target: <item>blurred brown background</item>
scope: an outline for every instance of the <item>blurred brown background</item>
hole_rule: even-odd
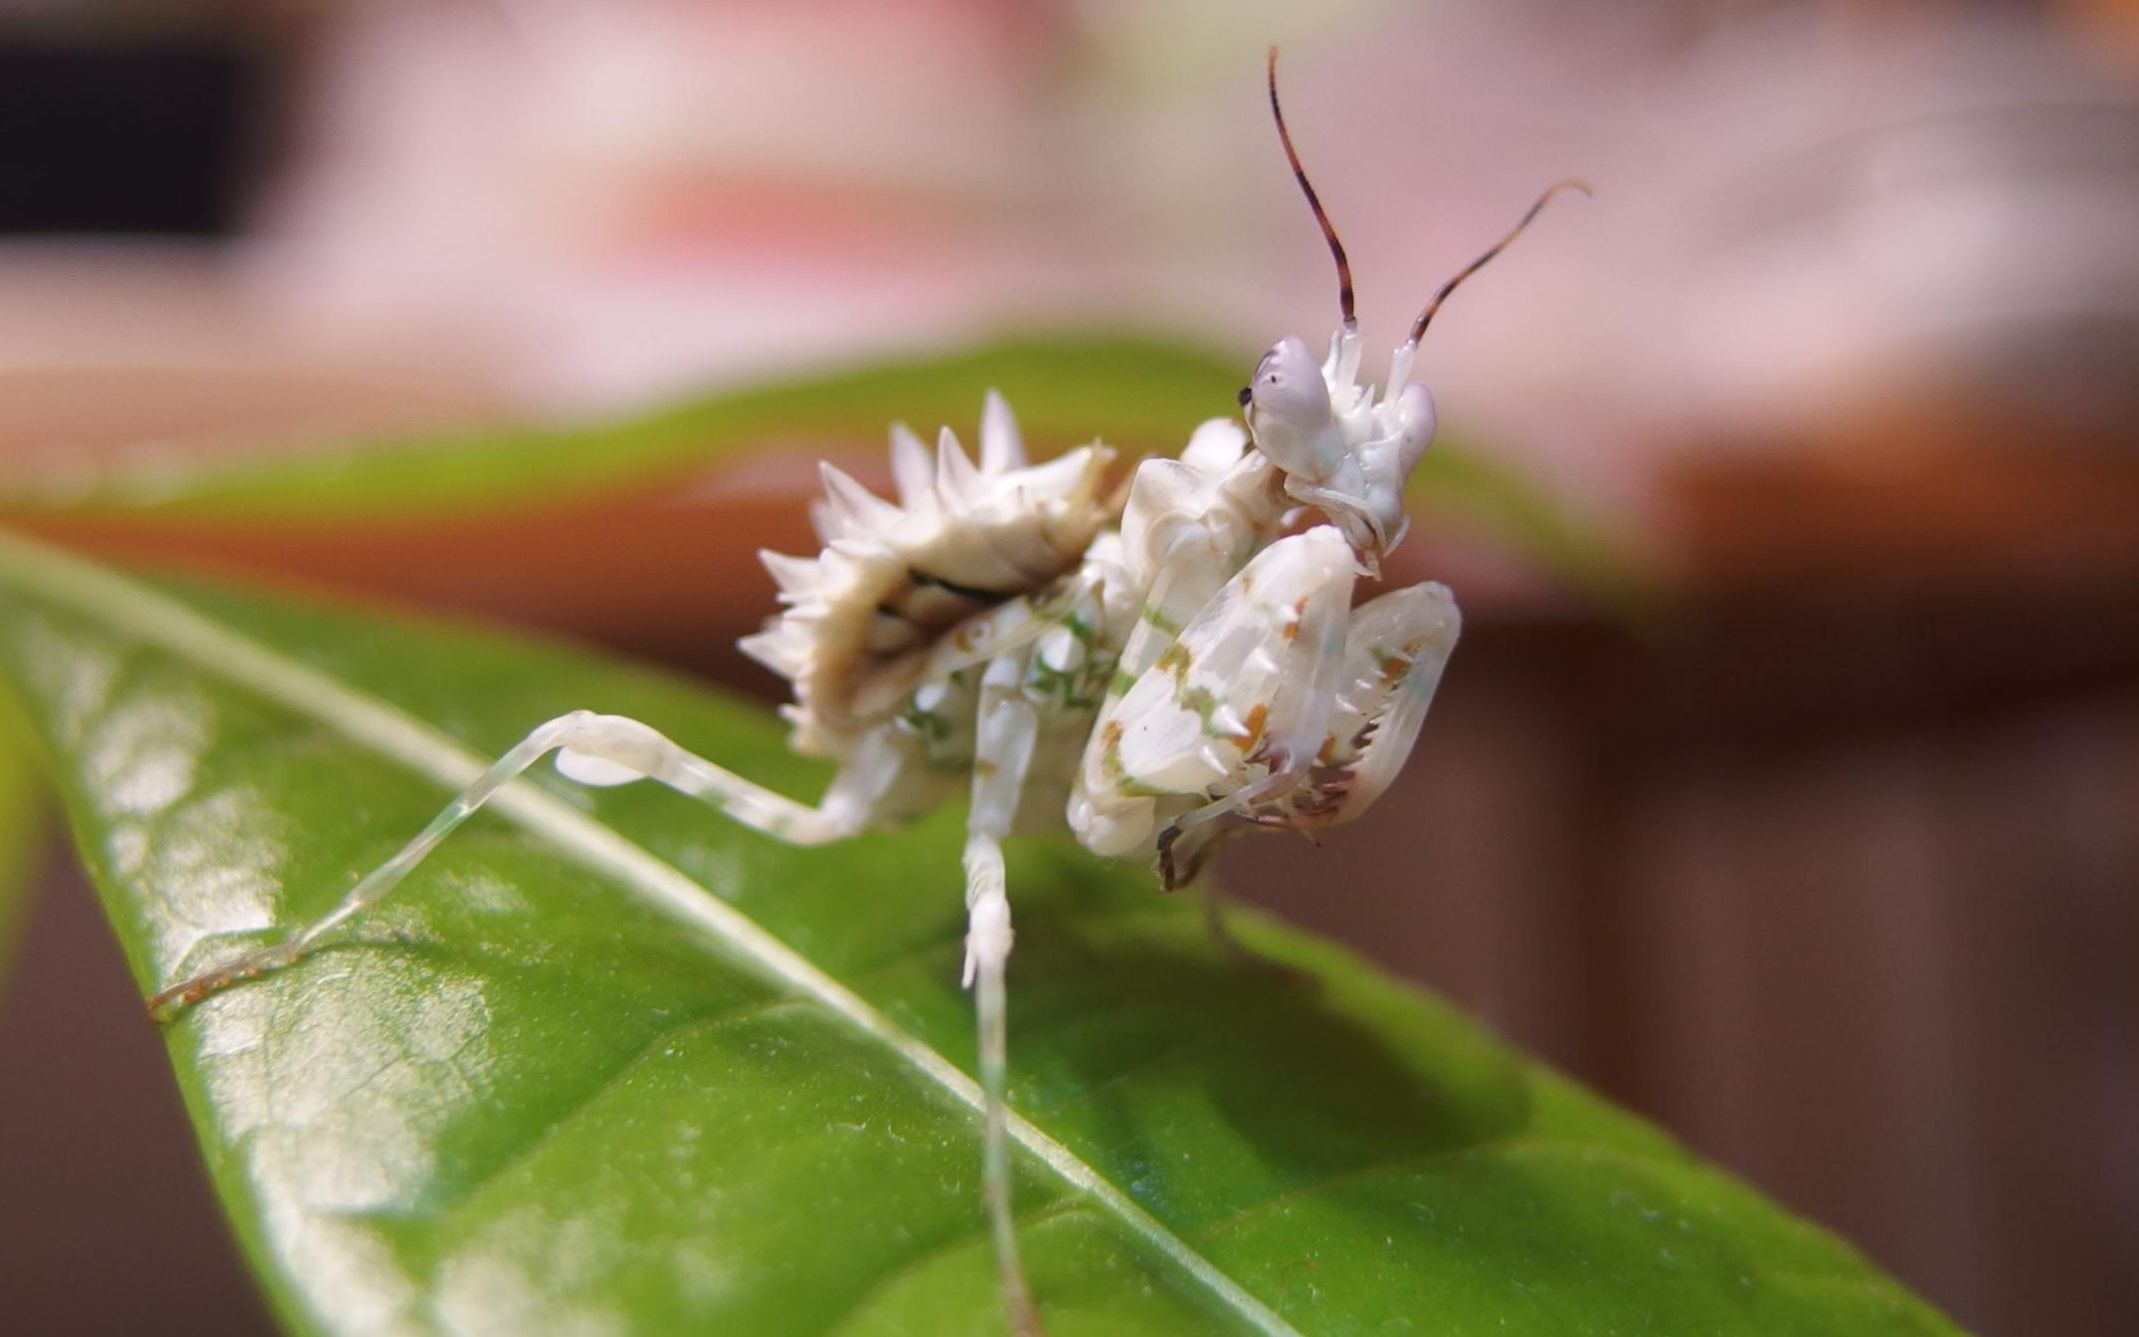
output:
[[[1281,167],[1259,99],[1262,46],[1283,42],[1293,128],[1354,254],[1367,326],[1386,335],[1548,179],[1579,171],[1599,197],[1555,212],[1438,321],[1426,368],[1449,428],[1511,462],[1639,557],[1649,598],[1605,609],[1512,560],[1491,531],[1424,521],[1401,575],[1446,578],[1466,603],[1467,636],[1406,777],[1369,819],[1314,848],[1269,840],[1223,870],[1234,886],[1407,972],[1841,1232],[1972,1328],[1997,1335],[2126,1333],[2139,1306],[2139,150],[2139,7],[2113,0],[2002,4],[1516,3],[689,3],[661,0],[130,5],[46,0],[0,16],[0,490],[15,521],[115,553],[202,560],[547,626],[770,691],[729,648],[770,603],[749,547],[808,545],[792,476],[761,464],[555,515],[466,517],[332,532],[78,521],[39,512],[107,460],[153,481],[156,461],[416,427],[603,411],[750,375],[1027,329],[1098,323],[1178,333],[1252,356],[1282,331],[1319,338],[1330,315],[1326,259]],[[267,1325],[211,1206],[158,1051],[86,891],[58,850],[0,1007],[0,1327],[25,1332],[245,1333]],[[540,546],[609,555],[578,585],[512,557]],[[698,572],[629,598],[607,575],[659,560]]]

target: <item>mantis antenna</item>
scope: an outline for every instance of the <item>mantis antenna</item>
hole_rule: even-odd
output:
[[[1406,346],[1417,347],[1428,325],[1446,298],[1463,282],[1497,256],[1527,228],[1551,198],[1562,190],[1575,190],[1587,196],[1593,194],[1591,187],[1581,180],[1570,178],[1553,183],[1537,198],[1509,232],[1440,287],[1419,315],[1409,335]]]
[[[1277,46],[1269,48],[1266,70],[1270,105],[1283,148],[1293,173],[1325,238],[1338,272],[1340,309],[1344,328],[1348,330],[1357,328],[1353,282],[1346,252],[1315,190],[1305,172],[1284,120],[1276,83]]]

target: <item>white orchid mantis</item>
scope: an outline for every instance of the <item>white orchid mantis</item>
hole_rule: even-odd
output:
[[[763,553],[785,608],[742,648],[792,683],[792,746],[839,765],[823,799],[807,807],[680,748],[644,722],[582,710],[539,725],[326,915],[270,945],[167,988],[149,1001],[160,1017],[304,956],[324,937],[380,901],[452,830],[548,753],[569,779],[595,787],[656,779],[778,840],[817,846],[912,817],[967,787],[965,983],[975,990],[984,1109],[984,1194],[1010,1326],[1021,1335],[1041,1330],[1013,1235],[1005,1107],[1006,971],[1014,936],[1001,839],[1015,830],[1065,828],[1095,854],[1149,861],[1167,889],[1191,881],[1220,842],[1254,828],[1306,831],[1355,819],[1388,787],[1411,749],[1461,625],[1454,599],[1437,583],[1392,591],[1353,607],[1354,588],[1406,534],[1401,491],[1435,430],[1431,396],[1409,377],[1421,337],[1443,298],[1526,227],[1556,186],[1496,245],[1440,289],[1394,353],[1384,388],[1363,382],[1348,259],[1299,162],[1278,106],[1273,49],[1268,87],[1282,146],[1330,247],[1339,274],[1341,323],[1320,365],[1296,337],[1272,346],[1239,396],[1245,424],[1220,417],[1197,427],[1179,458],[1143,461],[1117,508],[1105,484],[1113,452],[1098,443],[1029,464],[1008,405],[990,391],[982,413],[977,464],[946,428],[932,450],[900,425],[891,430],[892,502],[827,464],[813,517],[824,547],[811,559]]]

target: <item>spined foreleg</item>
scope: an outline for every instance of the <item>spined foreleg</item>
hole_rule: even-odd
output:
[[[1446,587],[1431,582],[1387,593],[1355,609],[1351,615],[1337,701],[1310,790],[1296,794],[1277,824],[1303,829],[1340,824],[1358,817],[1387,789],[1411,752],[1461,628],[1460,612]]]

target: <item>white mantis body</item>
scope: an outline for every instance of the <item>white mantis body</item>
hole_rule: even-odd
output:
[[[1353,589],[1406,534],[1401,491],[1435,430],[1430,395],[1409,378],[1421,335],[1443,298],[1522,230],[1557,185],[1494,247],[1441,288],[1393,355],[1384,388],[1363,383],[1348,261],[1295,154],[1278,105],[1272,50],[1269,94],[1284,150],[1338,264],[1342,322],[1320,364],[1296,337],[1273,345],[1240,395],[1244,423],[1218,417],[1197,427],[1179,459],[1142,462],[1117,513],[1102,488],[1111,452],[1096,444],[1029,465],[1007,404],[987,395],[975,463],[946,428],[932,452],[902,426],[891,430],[892,503],[825,464],[825,496],[812,513],[825,546],[814,559],[762,553],[786,608],[742,648],[793,683],[792,745],[839,764],[823,799],[810,807],[758,786],[630,718],[578,711],[539,725],[327,914],[276,943],[165,989],[149,1001],[159,1016],[300,958],[326,935],[383,899],[438,842],[546,754],[572,780],[597,787],[652,779],[705,801],[740,823],[796,845],[821,845],[911,817],[967,787],[965,984],[975,990],[984,1114],[984,1194],[1010,1325],[1021,1335],[1040,1331],[1016,1252],[1005,1125],[1006,971],[1013,938],[1001,839],[1016,830],[1065,828],[1095,854],[1151,861],[1167,889],[1191,881],[1219,842],[1255,827],[1307,831],[1352,820],[1387,788],[1411,750],[1461,623],[1447,589],[1429,582],[1352,605]]]

